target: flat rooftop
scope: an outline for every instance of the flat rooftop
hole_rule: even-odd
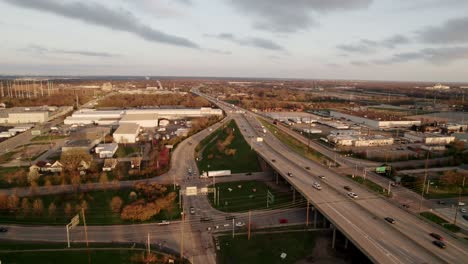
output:
[[[136,114],[126,114],[122,117],[121,121],[131,121],[148,120],[157,120],[158,118],[158,114],[152,113],[144,113],[138,114],[134,113]]]
[[[339,109],[341,110],[333,111],[341,113],[355,116],[369,119],[377,121],[410,121],[412,120],[405,117],[389,113],[383,113],[378,111],[366,110],[359,110]]]
[[[132,123],[126,123],[119,125],[118,129],[113,133],[115,134],[137,134],[139,130],[140,126],[138,124]]]

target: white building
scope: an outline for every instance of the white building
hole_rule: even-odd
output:
[[[336,121],[320,120],[318,120],[317,123],[331,127],[337,129],[344,130],[349,129],[349,125]]]
[[[115,142],[120,143],[134,143],[137,141],[137,137],[140,131],[140,125],[133,123],[129,123],[127,124],[121,124],[115,132],[114,131],[113,137]]]
[[[0,123],[18,124],[31,123],[43,123],[48,121],[49,115],[49,111],[48,107],[14,107],[12,108],[0,109]]]
[[[359,130],[355,130],[349,129],[347,130],[334,130],[330,131],[330,135],[337,136],[341,135],[342,136],[357,136],[361,134]]]
[[[165,126],[169,125],[170,121],[166,119],[161,119],[159,122],[159,126],[162,127],[167,127]]]
[[[344,135],[330,135],[326,138],[335,145],[342,146],[368,147],[377,146],[391,145],[394,143],[394,139],[390,137],[385,137],[381,135],[369,136]]]
[[[450,86],[443,85],[439,83],[440,84],[437,84],[431,87],[426,87],[427,90],[449,90],[450,88]]]
[[[404,135],[405,138],[412,142],[417,143],[421,143],[429,145],[445,145],[455,141],[455,137],[453,136],[444,135],[428,133],[416,132],[406,132]]]
[[[147,128],[153,128],[158,126],[158,115],[153,113],[149,113],[145,114],[125,114],[121,119],[118,124],[123,124],[134,123],[140,125],[140,127]]]
[[[185,137],[189,135],[188,134],[190,130],[187,128],[178,128],[175,132],[176,135],[179,136]]]
[[[401,120],[375,120],[364,117],[359,116],[350,114],[347,114],[335,111],[330,111],[330,115],[335,118],[339,119],[341,118],[346,119],[359,124],[363,124],[376,129],[385,128],[406,127],[410,127],[413,125],[420,125],[422,121],[414,120],[406,120],[402,118]]]
[[[99,157],[102,158],[112,158],[113,156],[116,152],[118,148],[118,144],[116,143],[112,143],[108,144],[100,144],[96,146],[95,150],[96,154],[99,154]]]

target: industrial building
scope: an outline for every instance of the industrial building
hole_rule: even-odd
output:
[[[74,112],[72,116],[67,117],[64,121],[65,124],[70,125],[88,124],[115,125],[117,120],[123,123],[137,123],[144,127],[154,127],[158,126],[158,120],[163,118],[166,119],[176,119],[200,117],[216,115],[221,117],[223,114],[222,110],[203,107],[199,109],[186,108],[174,109],[163,109],[159,108],[147,109],[110,110],[103,110],[85,109]]]
[[[116,143],[110,143],[108,144],[101,144],[97,145],[95,149],[95,153],[99,155],[100,158],[112,158],[113,156],[116,152],[118,148],[118,144]]]
[[[47,121],[49,117],[49,109],[46,107],[14,107],[12,108],[0,109],[0,123],[18,124],[20,123],[24,124],[25,123],[42,123]]]
[[[139,125],[135,123],[129,123],[125,124],[121,124],[118,128],[114,133],[113,136],[115,142],[120,143],[136,143],[138,134],[139,134],[140,130],[140,125]]]
[[[334,118],[339,119],[345,119],[353,122],[358,124],[362,124],[376,129],[389,128],[405,127],[409,127],[413,125],[420,125],[422,121],[414,120],[409,120],[402,117],[394,117],[396,116],[390,117],[391,116],[383,117],[376,117],[378,116],[372,117],[372,112],[361,112],[353,111],[346,113],[335,111],[330,111],[330,115]]]
[[[411,142],[416,143],[421,143],[429,145],[445,145],[455,141],[455,137],[453,136],[443,135],[430,133],[414,132],[407,132],[404,134],[404,138],[405,138]]]
[[[394,143],[394,139],[390,137],[385,137],[381,135],[366,136],[352,135],[332,135],[332,134],[327,137],[328,140],[336,145],[341,146],[367,147],[374,146],[378,146],[391,145]]]

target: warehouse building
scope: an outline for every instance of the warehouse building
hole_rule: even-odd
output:
[[[118,144],[116,143],[110,143],[108,144],[101,144],[97,145],[95,149],[95,153],[99,155],[100,158],[112,158],[113,156],[116,152],[118,148]]]
[[[16,124],[33,123],[43,123],[48,121],[49,115],[49,107],[14,107],[12,108],[0,109],[0,123]]]
[[[119,124],[127,124],[132,123],[140,125],[140,127],[147,128],[153,128],[158,126],[158,115],[153,113],[145,113],[141,114],[127,114],[122,117],[119,122]]]
[[[394,144],[394,139],[390,137],[386,137],[381,135],[367,136],[345,135],[329,135],[327,138],[328,140],[338,146],[343,146],[366,147],[390,145]]]
[[[330,115],[334,118],[339,119],[345,119],[353,122],[358,124],[362,124],[376,129],[387,128],[405,127],[409,127],[413,125],[420,125],[422,121],[414,120],[409,120],[402,117],[391,116],[383,117],[373,116],[372,112],[367,112],[351,111],[348,113],[339,112],[335,111],[330,111]]]
[[[405,138],[414,143],[421,143],[429,145],[445,145],[455,141],[455,137],[453,136],[443,135],[430,133],[414,132],[406,132],[404,135]]]
[[[140,125],[133,123],[129,123],[127,124],[121,124],[115,132],[114,131],[113,137],[115,142],[118,143],[136,143],[138,134],[139,134],[140,130]]]

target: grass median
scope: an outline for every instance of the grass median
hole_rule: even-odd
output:
[[[437,215],[430,212],[423,212],[419,214],[429,220],[445,228],[450,231],[455,233],[460,231],[460,227],[456,225],[449,223],[443,218],[442,218]]]

